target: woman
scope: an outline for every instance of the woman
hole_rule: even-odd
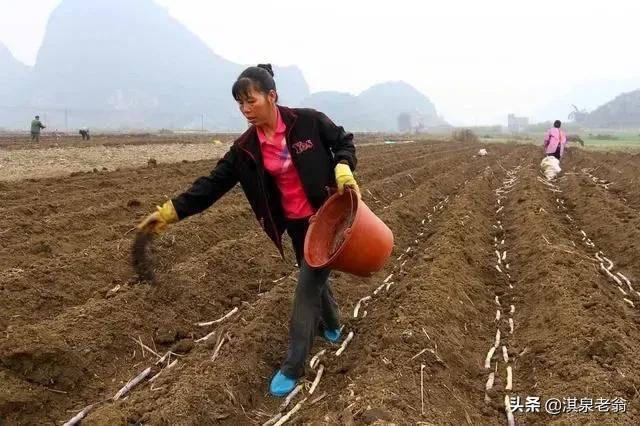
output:
[[[561,120],[555,120],[553,128],[549,129],[546,134],[544,140],[545,155],[552,156],[560,160],[564,153],[565,146],[567,139],[565,132],[560,129],[561,125]]]
[[[316,332],[320,329],[328,341],[337,342],[341,336],[337,308],[329,287],[328,279],[330,271],[326,269],[311,269],[304,261],[304,241],[310,218],[329,196],[329,189],[336,186],[341,194],[347,186],[359,191],[352,173],[357,163],[352,134],[337,126],[323,113],[310,109],[294,109],[277,105],[278,95],[270,64],[244,69],[232,87],[232,94],[251,127],[237,139],[209,175],[196,180],[189,190],[168,201],[139,225],[140,230],[156,233],[162,232],[169,224],[201,212],[209,207],[239,182],[261,226],[284,257],[281,236],[286,231],[291,238],[300,270],[295,292],[289,332],[289,346],[285,361],[270,383],[270,392],[275,396],[285,396],[296,386],[296,382],[304,373],[305,361],[310,351]]]

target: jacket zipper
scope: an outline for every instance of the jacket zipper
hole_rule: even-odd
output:
[[[282,257],[284,258],[284,253],[283,251],[281,238],[279,233],[275,225],[275,222],[272,215],[269,204],[264,187],[263,188],[262,176],[260,176],[260,189],[264,198],[265,204],[271,225],[274,232],[274,235],[277,239],[277,247]],[[250,158],[254,161],[257,167],[258,163],[252,153],[243,147],[241,149],[248,154]]]

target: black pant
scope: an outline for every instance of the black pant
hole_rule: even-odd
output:
[[[291,220],[287,222],[287,232],[291,237],[298,264],[300,268],[298,281],[294,296],[289,333],[289,346],[286,358],[280,369],[286,376],[297,379],[304,374],[306,359],[311,350],[316,333],[324,328],[333,330],[339,327],[339,314],[337,305],[330,289],[329,276],[331,271],[327,269],[311,269],[304,260],[304,240],[309,225],[307,219]]]
[[[560,156],[561,148],[559,143],[558,146],[555,152],[547,154],[547,156],[552,156],[560,160]]]

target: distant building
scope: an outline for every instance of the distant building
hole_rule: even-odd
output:
[[[402,133],[418,133],[424,130],[427,119],[426,115],[422,114],[417,110],[413,112],[399,114],[397,118],[398,127],[398,131]]]
[[[508,127],[509,131],[514,132],[522,132],[526,130],[529,125],[529,117],[518,117],[514,114],[508,114]]]

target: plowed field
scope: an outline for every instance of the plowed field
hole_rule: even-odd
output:
[[[236,188],[203,214],[172,226],[156,243],[156,286],[137,282],[130,265],[131,228],[157,204],[180,191],[213,167],[216,158],[50,178],[0,181],[0,424],[62,424],[90,404],[95,404],[83,424],[261,424],[298,406],[289,420],[295,424],[505,424],[512,414],[517,424],[640,424],[640,214],[639,155],[572,150],[563,162],[564,174],[551,184],[540,179],[540,149],[519,145],[489,145],[487,157],[475,157],[479,145],[444,142],[360,146],[358,178],[365,202],[394,232],[396,246],[386,269],[368,280],[339,273],[332,274],[332,289],[340,305],[345,337],[353,331],[353,339],[338,357],[339,346],[317,339],[313,353],[323,350],[318,367],[307,369],[305,386],[286,408],[267,393],[268,381],[286,352],[288,319],[297,270],[290,245],[283,261],[270,241],[262,233],[241,191]],[[123,398],[111,400],[118,390],[149,367],[151,372]],[[195,324],[220,318],[237,308],[233,314],[209,327]],[[545,404],[556,397],[561,404],[560,414]],[[321,368],[323,373],[312,395],[309,388]],[[356,318],[353,310],[362,299]]]

